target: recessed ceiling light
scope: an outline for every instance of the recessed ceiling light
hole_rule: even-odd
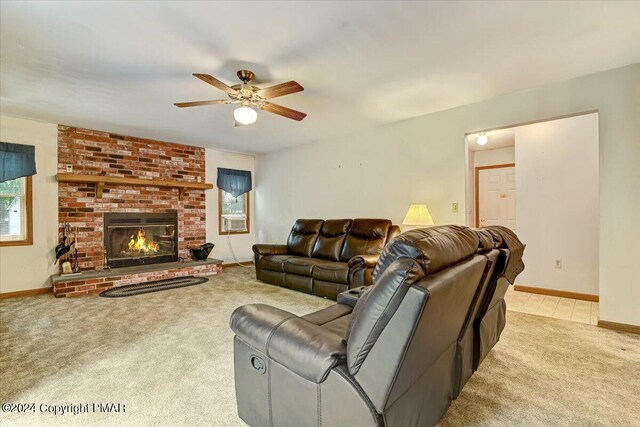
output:
[[[476,141],[478,145],[484,146],[483,145],[487,144],[488,140],[488,136],[484,134],[482,134],[478,136]]]

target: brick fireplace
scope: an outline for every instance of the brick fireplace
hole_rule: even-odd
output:
[[[125,214],[175,214],[177,225],[177,255],[181,258],[188,257],[188,248],[205,243],[205,192],[201,190],[187,192],[179,198],[179,190],[174,188],[153,187],[153,180],[162,180],[188,182],[205,182],[205,152],[203,148],[119,135],[111,133],[60,125],[58,129],[58,173],[133,178],[149,180],[149,186],[117,185],[106,185],[102,191],[102,197],[97,197],[96,185],[72,182],[59,182],[58,187],[59,210],[58,214],[60,233],[65,222],[78,229],[77,244],[79,266],[82,271],[101,269],[105,262],[105,214],[118,213]],[[86,283],[74,286],[66,282],[54,286],[55,296],[67,296],[100,291],[119,284],[102,281],[92,288],[86,288]],[[215,274],[220,268],[203,269],[201,264],[196,271],[202,274]],[[162,272],[155,272],[153,277],[162,276]],[[131,277],[120,279],[130,283]]]

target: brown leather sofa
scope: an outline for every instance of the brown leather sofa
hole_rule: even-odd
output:
[[[403,233],[386,246],[376,266],[373,286],[347,290],[338,296],[337,304],[302,317],[264,304],[253,304],[240,307],[232,314],[230,326],[234,332],[234,368],[238,414],[249,426],[435,426],[464,384],[498,340],[505,325],[506,306],[503,299],[506,288],[524,268],[521,259],[525,247],[513,233],[498,226],[475,230],[460,226],[439,226]]]
[[[340,219],[332,220],[310,219],[299,219],[293,226],[286,245],[257,244],[253,246],[257,279],[269,283],[333,299],[341,292],[351,288],[371,284],[373,271],[385,244],[400,233],[399,227],[392,225],[391,221],[384,219]]]

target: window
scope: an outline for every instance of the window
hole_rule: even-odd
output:
[[[33,244],[32,219],[32,177],[28,176],[11,180],[0,182],[0,246],[29,245]]]
[[[219,235],[230,234],[246,234],[250,232],[250,201],[249,192],[243,194],[236,198],[231,194],[218,188],[218,215]]]

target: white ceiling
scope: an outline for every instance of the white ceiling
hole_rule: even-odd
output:
[[[488,138],[488,142],[482,146],[476,143],[477,138],[481,133],[467,135],[468,147],[470,151],[482,151],[503,148],[515,146],[515,127],[511,128],[501,129],[483,132]]]
[[[198,2],[2,2],[0,8],[0,108],[2,113],[138,136],[249,153],[264,152],[355,132],[362,129],[486,99],[493,96],[630,64],[640,62],[640,2]],[[299,123],[263,111],[254,125],[234,129],[231,105],[177,109],[174,102],[225,98],[223,93],[191,76],[192,72],[209,73],[228,83],[237,83],[235,72],[242,67],[254,70],[261,85],[297,80],[306,91],[277,99],[280,104],[308,113],[307,119]]]

